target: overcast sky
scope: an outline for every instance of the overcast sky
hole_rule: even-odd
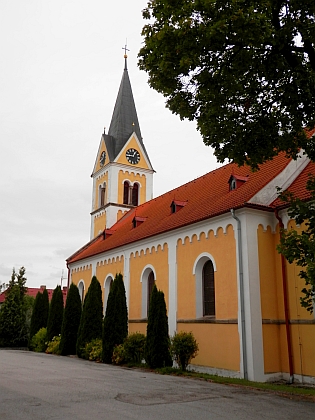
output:
[[[91,174],[103,128],[109,126],[124,66],[123,47],[128,38],[128,68],[143,139],[154,168],[154,196],[160,195],[213,169],[218,166],[210,148],[204,145],[194,123],[184,122],[165,108],[164,97],[148,87],[146,74],[137,68],[137,55],[142,43],[141,30],[144,24],[141,11],[146,6],[147,0],[118,1],[90,0],[0,0],[0,44],[1,48],[0,83],[0,145],[0,283],[8,282],[13,268],[26,267],[27,285],[32,288],[44,284],[53,289],[60,281],[62,269],[67,276],[65,259],[89,240],[92,187]]]

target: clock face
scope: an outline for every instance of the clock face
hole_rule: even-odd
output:
[[[100,159],[100,164],[102,167],[105,163],[106,157],[106,153],[104,150],[101,154]]]
[[[136,164],[139,163],[140,159],[140,155],[138,151],[136,149],[132,148],[126,151],[126,158],[128,162],[132,164]]]

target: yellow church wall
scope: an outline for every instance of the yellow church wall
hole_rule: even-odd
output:
[[[133,172],[125,171],[120,170],[118,176],[118,202],[123,203],[124,188],[123,184],[125,180],[129,180],[131,183],[138,182],[140,183],[139,205],[144,203],[145,201],[146,203],[146,178],[144,174],[140,175],[141,174],[134,174]]]
[[[147,329],[147,323],[145,322],[129,322],[128,327],[128,332],[129,334],[136,333],[141,333],[145,335],[146,335]]]
[[[261,285],[261,299],[262,317],[265,322],[263,326],[263,337],[265,373],[289,372],[288,349],[285,321],[281,261],[281,255],[276,251],[276,246],[279,242],[279,225],[275,233],[272,233],[270,227],[265,232],[260,225],[258,231],[259,266]],[[314,316],[301,307],[300,303],[301,291],[305,285],[298,275],[300,268],[293,264],[286,263],[288,306],[292,349],[294,374],[311,376],[315,376],[315,365],[314,361],[315,347],[315,329]],[[302,227],[297,227],[294,221],[289,221],[288,229],[293,228],[299,231]]]
[[[142,290],[141,275],[145,267],[149,265],[153,267],[156,275],[156,287],[164,292],[167,309],[168,309],[168,248],[165,244],[163,250],[159,245],[156,251],[154,247],[151,251],[147,250],[145,254],[144,251],[138,252],[131,254],[130,261],[130,296],[129,319],[142,319]]]
[[[264,352],[264,369],[266,374],[271,373],[275,373],[283,371],[282,363],[285,359],[285,348],[282,344],[283,344],[280,336],[281,330],[281,326],[274,324],[263,324],[262,329],[263,334]],[[287,363],[284,364],[287,366]]]
[[[215,279],[215,293],[216,315],[216,319],[237,319],[238,313],[237,278],[235,241],[233,228],[230,224],[224,233],[222,228],[218,229],[216,236],[212,230],[207,239],[205,234],[201,234],[199,240],[195,234],[191,242],[186,237],[183,244],[180,240],[177,245],[177,264],[178,280],[177,284],[178,292],[178,298],[177,319],[194,319],[196,316],[196,284],[195,275],[193,275],[193,267],[196,260],[199,255],[206,252],[212,255],[215,261],[216,266]],[[227,262],[227,255],[230,255]]]
[[[240,350],[238,328],[238,324],[186,323],[177,323],[178,331],[192,332],[199,346],[199,351],[197,357],[191,361],[192,364],[236,371],[240,371]]]
[[[138,143],[135,137],[133,136],[130,141],[126,144],[124,148],[123,148],[119,158],[116,163],[131,165],[130,164],[127,160],[125,154],[128,149],[133,148],[139,151],[140,157],[139,163],[133,166],[143,168],[148,169],[150,169],[149,168],[144,158]]]
[[[291,326],[292,343],[293,351],[293,358],[294,372],[295,374],[311,376],[315,377],[315,334],[315,324],[295,324]]]
[[[71,271],[71,277],[72,283],[73,283],[78,286],[79,282],[82,280],[84,281],[85,289],[84,294],[86,294],[88,288],[91,282],[92,276],[92,265],[90,264],[81,269]]]
[[[274,234],[269,225],[266,231],[260,224],[257,231],[258,243],[259,265],[261,303],[262,319],[283,319],[284,317],[283,295],[282,286],[281,261],[280,257],[276,250],[276,245],[278,241],[278,235]]]
[[[100,215],[94,216],[94,237],[95,237],[100,234],[99,233],[105,229],[106,225],[106,214],[105,212]]]
[[[111,259],[107,261],[103,262],[97,264],[96,269],[96,276],[99,281],[101,285],[102,291],[103,301],[104,303],[105,295],[105,290],[104,285],[106,277],[110,274],[114,275],[113,276],[113,281],[115,277],[115,275],[120,273],[124,276],[124,259],[123,257],[119,259]]]
[[[128,211],[129,210],[124,211],[120,210],[118,210],[117,215],[117,221],[121,219]]]

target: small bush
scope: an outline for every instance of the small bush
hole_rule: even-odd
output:
[[[120,365],[126,362],[125,357],[125,353],[124,346],[125,345],[121,344],[114,347],[112,358],[112,363],[118,365]]]
[[[85,345],[85,348],[83,354],[84,358],[91,361],[101,362],[102,360],[102,339],[98,338],[100,339],[94,339],[90,342]]]
[[[137,332],[129,335],[125,340],[123,344],[124,351],[124,355],[126,362],[128,362],[141,363],[144,358],[146,338],[144,334]]]
[[[188,365],[192,359],[196,357],[199,349],[196,341],[192,333],[183,332],[179,332],[172,337],[171,342],[171,352],[174,359],[182,370],[185,371]]]
[[[30,349],[36,352],[45,352],[45,351],[47,347],[46,341],[47,343],[47,328],[42,328],[32,337],[30,345]]]
[[[60,355],[61,353],[60,347],[61,335],[57,335],[59,336],[54,336],[52,340],[48,343],[46,351],[47,354],[55,354]]]

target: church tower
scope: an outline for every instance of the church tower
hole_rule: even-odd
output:
[[[125,54],[125,66],[110,125],[108,133],[103,133],[101,139],[95,163],[92,174],[93,182],[92,208],[91,215],[91,240],[106,228],[110,228],[130,209],[151,199],[153,194],[153,175],[154,171],[144,145],[141,133],[134,100],[127,68],[127,55]]]

